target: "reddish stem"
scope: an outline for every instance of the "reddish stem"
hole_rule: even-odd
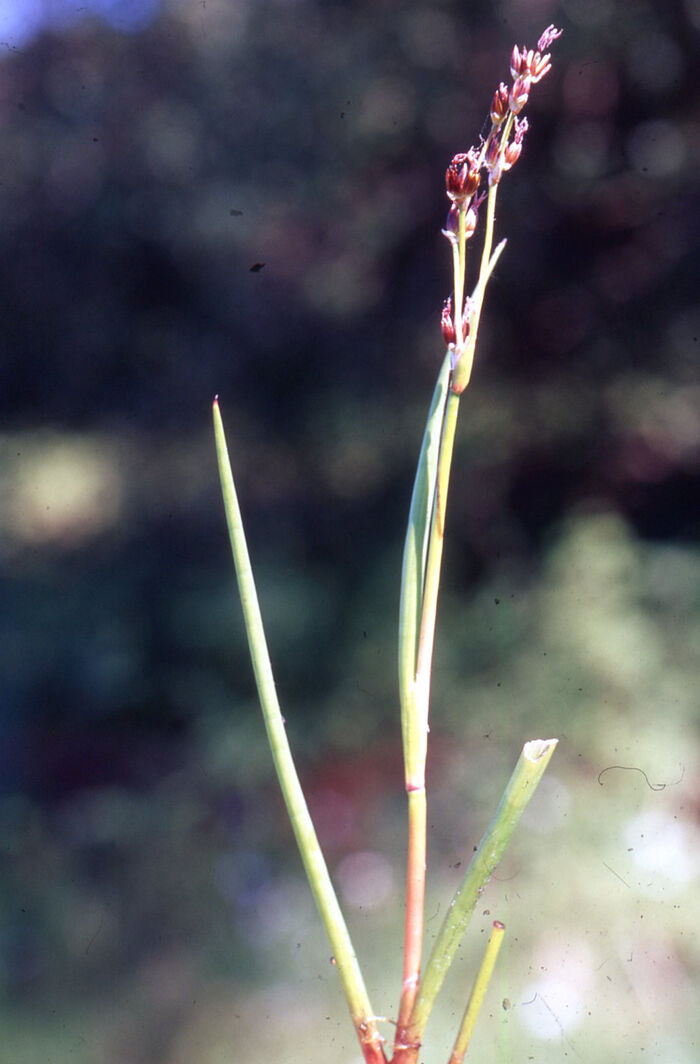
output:
[[[387,1064],[387,1060],[381,1040],[376,1030],[373,1025],[371,1031],[367,1024],[362,1023],[356,1029],[362,1052],[366,1064]]]
[[[409,822],[407,864],[403,978],[395,1045],[395,1052],[400,1052],[402,1046],[406,1044],[407,1034],[412,1012],[419,986],[422,953],[426,862],[426,797],[424,787],[419,789],[408,789]]]

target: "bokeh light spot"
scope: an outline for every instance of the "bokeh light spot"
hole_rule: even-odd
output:
[[[382,854],[371,851],[361,851],[349,855],[342,860],[337,870],[337,878],[343,897],[348,904],[356,908],[367,909],[379,908],[390,898],[394,891],[394,879],[392,869],[388,861]]]
[[[682,132],[677,125],[661,120],[651,120],[639,124],[632,132],[627,142],[627,154],[634,168],[649,177],[666,177],[676,173],[683,167],[687,153],[687,146]]]
[[[96,17],[111,27],[123,33],[136,33],[148,27],[160,12],[161,0],[85,0],[80,4],[67,0],[0,0],[0,42],[11,50],[27,45],[44,30],[59,30],[67,28],[86,18]]]
[[[15,461],[8,474],[8,488],[0,505],[0,529],[8,540],[26,544],[74,547],[113,527],[120,515],[122,506],[122,477],[116,454],[106,443],[90,438],[44,434],[21,441]]]

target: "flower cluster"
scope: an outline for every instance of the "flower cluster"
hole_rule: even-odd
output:
[[[511,168],[520,156],[523,140],[528,127],[526,119],[518,117],[527,103],[532,86],[542,80],[551,68],[551,56],[546,50],[563,32],[551,25],[540,36],[536,50],[514,46],[510,61],[511,86],[500,84],[493,96],[490,109],[491,131],[484,145],[484,164],[488,172],[490,185],[497,184],[503,173]]]
[[[480,182],[480,175],[479,171],[481,163],[479,153],[472,147],[469,152],[455,155],[446,172],[446,186],[447,194],[453,205],[460,206],[469,201],[477,190]]]
[[[520,157],[529,122],[520,115],[527,103],[532,86],[542,80],[551,69],[551,57],[547,49],[563,32],[551,24],[540,36],[536,49],[514,46],[510,60],[511,85],[500,83],[491,100],[489,115],[491,128],[486,138],[466,152],[455,155],[446,171],[446,192],[451,204],[443,233],[452,245],[455,265],[455,313],[453,321],[451,297],[443,306],[441,326],[446,345],[453,350],[455,362],[470,332],[470,318],[474,308],[472,302],[464,297],[465,246],[476,230],[479,207],[488,194],[490,201],[504,173],[511,169]],[[487,174],[488,190],[477,194],[483,170]]]

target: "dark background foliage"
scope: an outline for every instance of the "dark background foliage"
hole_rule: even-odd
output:
[[[13,1061],[326,1060],[329,1043],[348,1062],[355,1052],[271,776],[234,589],[213,457],[209,403],[220,394],[288,725],[332,864],[370,952],[370,979],[390,1016],[397,979],[402,829],[394,650],[401,543],[423,418],[442,353],[438,313],[450,286],[442,175],[450,156],[474,143],[514,42],[532,45],[550,20],[564,27],[550,76],[532,92],[525,152],[501,188],[497,228],[509,241],[488,292],[473,386],[464,401],[450,507],[434,711],[434,853],[441,899],[487,817],[522,740],[537,734],[560,734],[546,844],[534,827],[517,863],[528,921],[508,969],[516,983],[542,956],[541,925],[558,929],[544,964],[578,985],[579,1001],[534,987],[548,1007],[530,1028],[519,997],[515,1045],[549,1061],[580,1049],[590,1023],[603,1061],[635,1056],[671,1064],[695,1060],[687,1002],[699,944],[684,937],[696,875],[698,556],[698,132],[697,4],[581,0],[460,4],[451,0],[220,0],[36,5],[19,0],[0,21],[0,309],[0,573],[3,926],[0,933],[3,1038]],[[643,830],[673,846],[620,873],[635,901],[600,864],[619,870]],[[607,952],[586,954],[586,935],[617,927]],[[506,1060],[507,1009],[485,1038]],[[608,959],[619,1002],[589,974]],[[638,942],[626,922],[632,911],[656,929]],[[652,790],[637,773],[597,774],[611,764],[645,769]],[[648,965],[632,974],[625,958],[636,950]]]

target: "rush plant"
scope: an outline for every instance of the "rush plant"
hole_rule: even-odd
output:
[[[454,896],[427,960],[423,963],[426,866],[426,767],[432,662],[449,480],[460,400],[471,378],[486,288],[506,242],[493,247],[496,200],[502,179],[520,157],[528,125],[523,113],[531,90],[550,70],[549,46],[562,32],[551,25],[542,34],[535,49],[515,46],[510,59],[510,83],[501,82],[491,99],[489,134],[466,152],[455,155],[445,172],[449,207],[444,234],[452,249],[453,289],[442,310],[441,326],[446,349],[428,413],[411,500],[403,557],[399,626],[399,690],[408,815],[408,835],[403,970],[393,1048],[381,1036],[351,940],[315,831],[293,761],[279,705],[219,407],[217,399],[213,409],[216,446],[224,503],[252,662],[272,756],[310,886],[326,930],[362,1053],[367,1064],[417,1064],[427,1022],[480,894],[495,869],[556,747],[557,739],[526,741],[511,777]],[[503,939],[505,926],[496,920],[454,1043],[449,1064],[461,1064]],[[483,238],[475,285],[467,296],[467,250],[485,213]]]

